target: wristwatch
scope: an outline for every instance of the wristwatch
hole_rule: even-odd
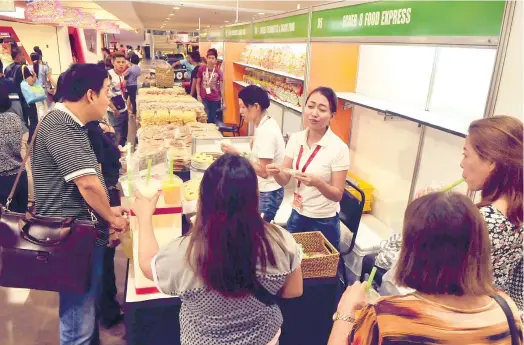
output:
[[[340,312],[335,312],[333,316],[333,321],[341,320],[344,321],[351,323],[355,323],[356,321],[354,317],[352,316],[347,315],[339,313]]]

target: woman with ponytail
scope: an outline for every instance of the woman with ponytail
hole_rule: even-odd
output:
[[[29,55],[33,64],[33,71],[36,76],[38,81],[42,86],[48,95],[52,96],[56,89],[57,85],[51,73],[51,69],[47,63],[43,61],[43,54],[41,50],[38,46],[33,47],[34,52]],[[45,101],[37,103],[38,116],[40,120],[46,113],[49,106],[49,102],[45,100]]]

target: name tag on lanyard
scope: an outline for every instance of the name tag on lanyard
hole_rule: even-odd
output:
[[[213,68],[213,70],[210,75],[209,72],[207,68],[206,67],[206,71],[204,81],[206,86],[205,89],[207,95],[211,94],[211,83],[214,77],[215,73],[215,68]]]
[[[300,147],[300,149],[296,164],[296,170],[300,170],[303,174],[318,153],[322,147],[317,145],[317,146],[313,152],[310,156],[301,170],[299,169],[300,163],[303,153],[303,146]],[[301,185],[301,181],[298,181],[296,191],[294,192],[294,196],[292,204],[292,207],[296,209],[297,211],[301,211],[303,207],[302,197],[299,193],[299,190]]]

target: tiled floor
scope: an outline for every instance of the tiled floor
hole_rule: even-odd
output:
[[[21,289],[12,289],[0,287],[0,345],[59,345],[58,297],[56,293]],[[125,345],[125,328],[123,323],[109,330],[100,327],[101,345]],[[115,269],[117,278],[118,298],[121,302],[123,297],[127,259],[122,250],[117,250],[115,261]]]

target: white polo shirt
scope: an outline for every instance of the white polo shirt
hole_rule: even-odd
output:
[[[349,148],[340,138],[329,129],[317,144],[309,147],[307,143],[307,137],[308,129],[304,131],[292,134],[288,142],[285,155],[293,160],[293,169],[297,168],[296,166],[301,146],[303,147],[303,153],[297,170],[301,171],[317,146],[321,147],[306,169],[305,173],[319,177],[327,183],[331,183],[332,175],[333,172],[348,170],[350,165]],[[302,209],[296,211],[301,215],[312,218],[325,218],[334,217],[340,209],[339,203],[330,200],[323,196],[321,192],[315,187],[309,187],[302,183],[302,184],[294,190],[302,197]]]
[[[255,129],[252,153],[252,159],[259,164],[260,159],[271,159],[276,164],[282,164],[285,154],[285,143],[279,126],[276,120],[266,115]],[[259,192],[270,192],[282,188],[275,180],[273,176],[266,179],[258,177]]]

